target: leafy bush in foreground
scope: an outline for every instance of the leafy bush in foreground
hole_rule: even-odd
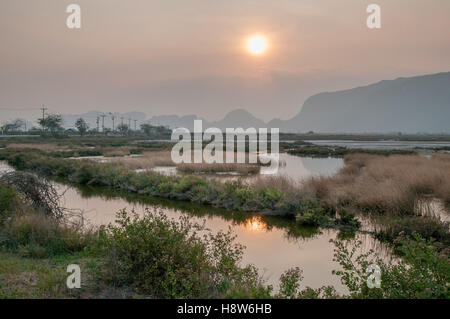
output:
[[[201,235],[204,230],[202,226],[189,222],[188,218],[184,217],[179,221],[171,220],[161,212],[155,212],[147,211],[144,217],[132,216],[125,211],[118,213],[116,224],[110,225],[103,230],[94,250],[98,252],[105,257],[104,272],[100,275],[109,282],[119,286],[132,286],[140,292],[161,298],[199,298],[250,295],[264,293],[269,296],[267,289],[262,286],[256,267],[250,265],[244,268],[239,267],[243,252],[243,246],[233,243],[234,239],[230,232],[213,235],[207,232]]]
[[[418,235],[415,235],[415,240],[401,240],[400,250],[402,254],[402,259],[395,262],[387,263],[379,258],[373,258],[373,251],[356,256],[356,251],[362,246],[360,241],[349,251],[343,241],[335,241],[335,261],[339,262],[343,269],[334,273],[340,276],[343,284],[349,289],[351,298],[386,298],[390,299],[403,298],[411,299],[420,298],[450,298],[449,286],[450,278],[450,263],[447,256],[438,254],[435,247]],[[380,288],[369,288],[366,283],[370,273],[366,272],[370,264],[377,264],[381,270],[381,283]]]
[[[20,197],[18,193],[13,189],[12,188],[0,183],[0,224],[14,212],[16,211],[20,203]]]

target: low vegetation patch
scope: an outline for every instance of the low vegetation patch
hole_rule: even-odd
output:
[[[450,298],[449,284],[450,278],[450,263],[447,255],[443,255],[438,253],[432,243],[415,234],[414,240],[406,239],[399,239],[399,250],[402,258],[394,262],[388,263],[380,258],[374,257],[373,251],[359,255],[355,254],[363,243],[359,242],[350,249],[346,246],[345,242],[336,241],[335,260],[341,265],[342,269],[334,272],[340,277],[342,282],[350,291],[349,298],[366,299],[378,299],[382,298],[393,299],[421,299],[428,298],[446,299]],[[369,265],[377,265],[380,270],[381,279],[379,288],[368,286],[367,281],[375,283],[369,276],[374,272],[367,272]]]
[[[285,147],[288,154],[306,157],[328,158],[329,157],[343,157],[350,154],[362,154],[381,155],[385,156],[394,155],[412,155],[416,154],[416,150],[412,150],[394,149],[390,150],[384,149],[363,149],[359,148],[335,147],[328,146],[310,145],[303,145],[293,144],[290,148],[288,143],[283,147]]]
[[[400,235],[409,239],[414,239],[414,235],[417,234],[427,240],[435,240],[447,247],[450,247],[450,234],[449,230],[450,224],[446,222],[443,222],[438,218],[430,216],[423,216],[419,217],[395,217],[389,221],[386,225],[381,226],[381,229],[377,230],[375,237],[380,240],[394,243]]]
[[[256,174],[260,172],[260,163],[250,164],[248,158],[248,153],[246,156],[245,163],[224,163],[211,163],[185,163],[177,164],[173,162],[170,151],[155,151],[151,152],[142,152],[139,157],[130,157],[114,158],[109,161],[115,163],[132,170],[150,170],[158,166],[175,166],[179,172],[191,174],[194,173],[203,173],[207,174],[236,172],[242,175]]]

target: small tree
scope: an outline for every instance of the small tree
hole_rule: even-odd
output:
[[[55,134],[63,130],[62,125],[62,116],[58,114],[51,114],[44,118],[39,120],[38,122],[42,128],[43,131],[47,131],[53,134]]]
[[[89,128],[89,126],[83,118],[78,118],[75,124],[75,128],[76,127],[81,136],[84,136],[88,130]]]
[[[124,124],[119,124],[117,127],[118,132],[122,135],[126,135],[129,131],[129,129],[128,125]]]
[[[16,119],[12,121],[5,124],[1,126],[1,130],[6,134],[10,133],[11,132],[15,132],[19,130],[21,128],[25,126],[25,120],[20,119]]]
[[[150,124],[142,124],[141,126],[140,124],[141,131],[143,131],[145,135],[155,137],[163,137],[167,136],[170,137],[172,132],[171,131],[169,128],[162,126],[154,126]]]

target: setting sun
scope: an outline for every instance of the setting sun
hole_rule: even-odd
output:
[[[247,48],[249,52],[255,55],[257,55],[261,54],[265,51],[267,47],[267,43],[266,39],[262,36],[253,36],[247,40]]]

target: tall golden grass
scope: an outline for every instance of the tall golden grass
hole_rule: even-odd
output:
[[[69,147],[64,145],[53,144],[35,143],[11,143],[6,146],[7,148],[22,149],[36,149],[44,151],[52,151],[65,150],[69,149]]]
[[[176,166],[180,172],[191,173],[212,173],[223,172],[225,173],[236,172],[243,175],[259,173],[260,169],[259,164],[249,164],[248,153],[245,159],[245,163],[187,163],[175,164],[172,160],[170,151],[153,151],[151,152],[144,152],[142,155],[134,157],[125,157],[111,158],[110,162],[117,163],[129,169],[137,170],[138,169],[142,169],[149,170],[157,166]]]
[[[152,152],[145,152],[138,156],[132,157],[121,157],[111,158],[110,162],[118,164],[125,167],[125,168],[134,170],[139,169],[151,169],[157,166],[176,166],[173,162],[169,151],[154,151]]]
[[[430,158],[414,155],[379,156],[363,154],[353,154],[345,157],[345,166],[337,175],[330,177],[313,178],[306,183],[305,188],[324,203],[332,207],[345,206],[353,206],[361,210],[381,213],[412,214],[417,213],[417,202],[427,196],[438,198],[448,205],[450,204],[450,155],[444,154],[436,154]]]

